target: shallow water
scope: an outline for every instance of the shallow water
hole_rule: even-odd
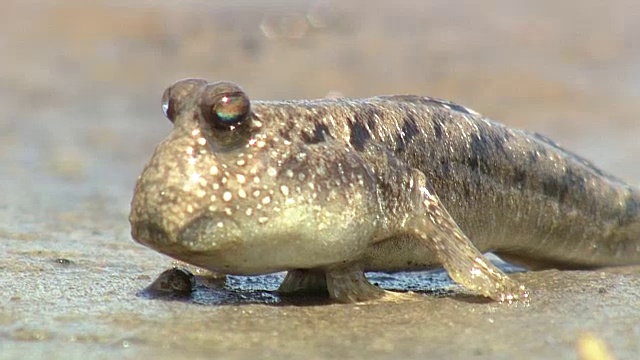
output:
[[[612,1],[602,5],[573,1],[460,1],[455,6],[446,1],[388,3],[383,1],[182,1],[179,6],[169,1],[90,1],[4,1],[0,6],[0,164],[0,289],[0,358],[132,358],[153,357],[322,358],[576,358],[578,338],[587,332],[603,340],[617,358],[636,359],[640,353],[640,267],[586,272],[548,271],[513,275],[533,290],[529,305],[497,304],[462,295],[442,271],[413,274],[372,274],[372,281],[391,289],[417,291],[416,301],[359,305],[329,304],[321,299],[284,301],[274,292],[281,275],[252,278],[231,277],[225,287],[200,287],[187,299],[168,301],[140,296],[140,292],[171,264],[171,260],[136,244],[130,238],[127,218],[134,181],[157,143],[170,131],[170,123],[162,117],[159,101],[166,86],[186,75],[238,82],[253,99],[314,98],[333,93],[356,96],[396,93],[415,93],[451,99],[509,125],[541,132],[630,182],[640,184],[638,100],[640,79],[638,1]]]

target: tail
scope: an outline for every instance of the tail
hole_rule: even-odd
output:
[[[526,249],[500,249],[494,252],[506,261],[534,270],[554,268],[559,269],[591,269],[603,267],[640,264],[640,190],[631,186],[625,185],[619,187],[617,199],[608,199],[606,206],[600,202],[594,202],[593,221],[580,229],[575,229],[564,239],[549,239],[541,243],[538,247]]]

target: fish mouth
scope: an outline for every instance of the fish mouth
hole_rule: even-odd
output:
[[[158,252],[184,262],[219,273],[246,275],[261,274],[265,272],[241,270],[247,266],[246,262],[237,260],[238,256],[242,257],[242,246],[243,242],[237,224],[214,214],[196,218],[175,232],[169,232],[156,222],[147,220],[133,221],[131,235],[136,242]],[[219,227],[221,222],[224,227]]]
[[[206,256],[206,254],[201,254],[187,246],[187,247],[177,239],[169,234],[163,227],[156,223],[151,221],[141,221],[132,224],[131,234],[134,241],[148,248],[171,257],[197,266],[202,266],[198,262],[193,260],[199,255]]]
[[[131,222],[131,235],[134,240],[135,241],[143,245],[153,249],[160,250],[159,248],[169,247],[173,244],[175,244],[175,240],[173,241],[167,231],[157,223],[149,221],[138,221],[136,222]]]
[[[221,213],[206,213],[193,219],[187,223],[178,227],[172,231],[168,231],[159,221],[151,219],[139,219],[131,222],[131,235],[135,241],[147,247],[174,257],[180,257],[187,254],[210,253],[217,253],[237,246],[241,241],[242,236],[239,225],[233,220]]]

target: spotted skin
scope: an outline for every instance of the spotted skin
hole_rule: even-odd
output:
[[[527,291],[485,259],[481,252],[492,251],[516,263],[532,268],[585,268],[640,263],[640,192],[589,163],[542,136],[508,128],[457,104],[433,98],[414,96],[385,96],[363,99],[331,99],[307,101],[252,101],[233,83],[209,83],[201,78],[178,81],[164,92],[163,109],[175,128],[156,149],[137,182],[129,216],[134,240],[175,258],[220,273],[250,275],[289,271],[279,291],[286,293],[323,290],[339,302],[365,301],[390,295],[367,282],[363,272],[417,270],[443,265],[452,278],[470,291],[499,301],[526,298]]]

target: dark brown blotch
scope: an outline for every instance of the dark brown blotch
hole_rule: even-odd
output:
[[[410,112],[406,112],[403,120],[403,124],[400,132],[396,136],[396,151],[398,152],[405,151],[408,145],[420,132],[415,115]]]
[[[375,123],[376,113],[376,109],[367,109],[364,111],[359,111],[354,114],[352,119],[349,123],[350,131],[350,137],[349,142],[357,151],[363,151],[366,145],[372,138],[372,133],[375,129],[376,125]]]
[[[326,124],[319,122],[315,122],[314,125],[313,133],[303,132],[301,136],[304,143],[307,144],[317,144],[326,141],[326,136],[332,136]]]

